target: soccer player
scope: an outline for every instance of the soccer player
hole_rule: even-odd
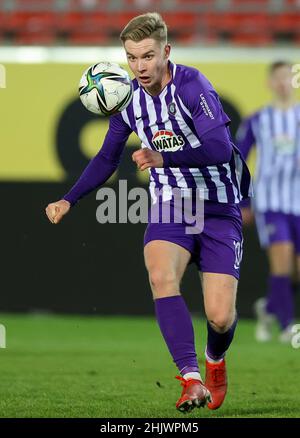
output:
[[[224,355],[232,341],[237,323],[236,306],[236,296],[242,250],[242,228],[239,201],[248,197],[250,189],[250,175],[245,164],[231,140],[228,125],[231,121],[224,112],[217,94],[208,80],[196,69],[182,65],[177,65],[169,60],[171,48],[167,40],[167,26],[158,13],[148,13],[134,18],[129,22],[120,35],[130,68],[135,77],[133,81],[134,91],[133,99],[129,106],[119,114],[110,117],[109,129],[100,152],[91,161],[73,188],[60,201],[49,204],[46,210],[49,220],[57,224],[68,211],[80,198],[105,182],[117,168],[123,148],[131,132],[136,132],[143,148],[133,153],[132,158],[140,170],[148,169],[150,176],[150,188],[154,204],[164,204],[174,188],[181,191],[183,197],[188,192],[194,197],[198,187],[203,192],[204,204],[204,228],[201,234],[187,234],[185,223],[165,222],[160,218],[158,223],[149,221],[144,238],[144,256],[154,300],[157,320],[164,339],[181,376],[177,376],[183,387],[181,396],[176,404],[177,410],[186,411],[208,404],[208,408],[217,409],[223,402],[227,388],[227,381]],[[200,374],[195,347],[193,327],[191,317],[180,291],[180,281],[189,262],[196,262],[202,276],[205,310],[207,318],[206,376],[204,381]]]
[[[292,85],[292,78],[291,65],[287,62],[281,61],[272,63],[269,69],[268,83],[273,95],[273,102],[257,111],[243,122],[238,132],[238,146],[246,159],[252,147],[256,144],[257,156],[255,179],[253,205],[258,233],[261,245],[267,252],[270,271],[267,294],[266,298],[261,298],[254,304],[258,320],[256,328],[256,339],[261,342],[271,340],[274,317],[278,320],[281,330],[279,340],[283,342],[291,341],[291,326],[294,315],[294,307],[291,281],[294,265],[294,254],[296,254],[297,267],[300,274],[300,105],[296,102],[294,89]],[[246,204],[243,210],[243,216],[248,223],[251,219],[251,209]]]

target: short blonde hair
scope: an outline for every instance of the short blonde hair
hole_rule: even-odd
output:
[[[167,44],[167,26],[159,13],[155,12],[148,13],[134,17],[129,22],[122,31],[120,35],[120,38],[123,44],[129,39],[138,42],[146,38],[152,38],[157,41],[161,43]]]

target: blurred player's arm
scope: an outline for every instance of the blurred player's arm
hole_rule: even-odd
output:
[[[60,200],[49,204],[46,208],[46,213],[50,221],[55,224],[59,222],[62,218],[78,200],[106,182],[118,167],[126,142],[132,130],[123,120],[121,114],[118,114],[110,117],[109,128],[103,143],[102,147],[95,157],[90,162],[81,175],[78,180],[68,193]]]
[[[253,148],[256,142],[253,130],[252,116],[244,120],[241,124],[237,132],[236,137],[236,144],[240,151],[245,161],[246,161],[252,148]],[[254,221],[254,216],[253,212],[251,208],[251,202],[250,198],[245,200],[241,201],[240,206],[244,225],[251,225]]]

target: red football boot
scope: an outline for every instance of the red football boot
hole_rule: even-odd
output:
[[[212,401],[208,403],[208,408],[212,410],[218,409],[222,404],[225,398],[227,390],[227,381],[226,366],[224,358],[221,362],[217,363],[212,363],[206,360],[206,370],[205,385],[211,393]]]
[[[191,378],[187,379],[180,376],[176,376],[177,379],[181,381],[183,388],[181,396],[177,402],[176,407],[179,411],[184,412],[188,412],[194,409],[194,407],[200,408],[201,407],[205,407],[208,401],[212,401],[211,400],[210,392],[208,390],[200,380]]]

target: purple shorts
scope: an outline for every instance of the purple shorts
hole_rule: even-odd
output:
[[[144,237],[144,245],[153,240],[165,240],[179,245],[187,250],[191,253],[190,263],[194,262],[200,271],[204,272],[221,273],[232,275],[238,279],[243,250],[242,223],[240,209],[238,204],[226,204],[209,201],[204,201],[204,216],[203,229],[200,233],[194,234],[186,234],[187,223],[153,223],[149,222]]]
[[[256,212],[255,216],[258,234],[261,246],[265,248],[276,242],[292,242],[294,245],[296,253],[300,255],[300,216],[278,212],[266,211],[268,212],[262,213]]]

